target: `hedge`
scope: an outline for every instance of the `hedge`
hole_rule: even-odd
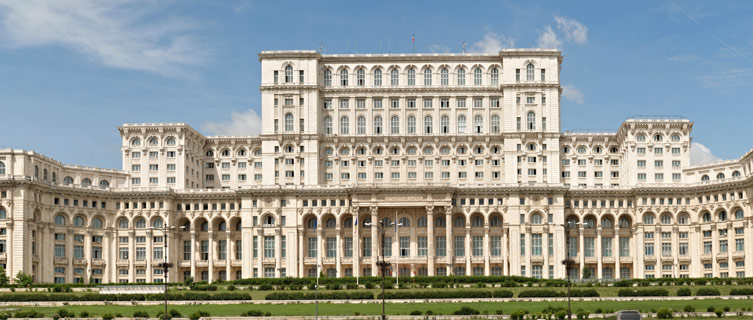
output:
[[[698,296],[720,296],[720,292],[718,289],[712,288],[699,288],[696,294]]]
[[[753,288],[740,288],[736,289],[732,289],[730,292],[730,295],[736,296],[747,295],[753,295]]]
[[[164,294],[120,294],[114,295],[94,293],[88,293],[77,295],[66,293],[55,294],[55,293],[48,294],[40,293],[17,293],[13,294],[4,294],[0,295],[0,301],[7,302],[42,301],[144,301],[157,301],[164,300]],[[250,293],[234,292],[228,292],[211,294],[203,292],[188,292],[184,293],[168,293],[167,300],[252,300]]]
[[[533,289],[531,290],[524,290],[518,293],[518,298],[526,298],[547,297],[559,297],[566,296],[566,293],[552,290],[544,289]]]
[[[573,297],[598,297],[600,296],[598,292],[594,289],[584,289],[582,290],[571,290],[571,292],[570,296]]]
[[[374,295],[370,292],[336,292],[318,293],[318,299],[323,300],[365,300],[374,299]],[[317,298],[313,292],[309,293],[299,292],[274,292],[265,296],[265,300],[313,300]]]
[[[657,296],[668,296],[669,294],[667,290],[663,289],[640,289],[636,290],[628,289],[622,289],[618,291],[618,297],[634,297]]]
[[[512,291],[506,290],[496,290],[492,291],[484,290],[459,290],[457,291],[390,291],[385,293],[385,299],[441,299],[464,298],[512,298],[513,294]],[[378,299],[382,299],[382,295],[380,292],[376,298]]]

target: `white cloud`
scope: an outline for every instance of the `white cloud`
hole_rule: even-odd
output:
[[[696,142],[692,142],[690,152],[690,165],[699,165],[712,163],[722,161],[722,159],[714,155],[709,148],[700,143]]]
[[[41,0],[0,0],[0,44],[14,48],[49,46],[63,46],[83,54],[109,67],[145,71],[171,76],[186,76],[185,66],[202,64],[208,55],[207,47],[200,44],[187,32],[195,27],[188,19],[160,15],[160,20],[152,17],[165,7],[158,2],[115,0],[106,1],[86,0],[49,1]]]
[[[565,34],[565,39],[568,41],[572,41],[578,44],[582,45],[586,44],[587,40],[587,36],[588,28],[576,20],[564,17],[558,16],[553,16],[557,24],[557,28]]]
[[[261,118],[252,108],[244,112],[232,112],[230,121],[221,122],[207,122],[203,124],[203,130],[212,135],[225,136],[241,136],[256,135],[261,132]]]
[[[557,35],[550,26],[546,26],[543,33],[539,36],[538,41],[538,48],[556,49],[561,47],[562,41],[558,39]]]
[[[428,47],[429,52],[434,53],[449,53],[451,48],[437,44],[433,44]]]
[[[515,39],[500,35],[492,31],[490,31],[485,34],[483,39],[474,43],[471,47],[469,51],[471,52],[484,53],[497,53],[503,49],[512,48],[515,46]]]
[[[563,89],[562,96],[562,97],[568,100],[576,103],[582,105],[584,102],[584,97],[583,93],[576,89],[574,85],[570,84],[562,86]]]

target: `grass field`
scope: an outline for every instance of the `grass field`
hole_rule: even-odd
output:
[[[729,307],[731,311],[735,311],[751,307],[753,300],[725,300],[719,299],[675,301],[666,301],[658,299],[653,301],[627,301],[616,303],[612,301],[572,301],[572,308],[574,314],[579,308],[594,313],[598,309],[615,311],[620,310],[640,310],[644,312],[665,308],[681,311],[688,305],[693,305],[698,312],[704,312],[709,305],[718,308]],[[468,303],[408,303],[404,304],[388,303],[386,307],[387,314],[394,315],[406,315],[417,310],[424,314],[429,309],[435,314],[450,314],[464,306],[469,306],[479,311],[483,314],[497,314],[497,310],[501,310],[503,314],[509,314],[513,311],[523,309],[532,313],[539,312],[548,306],[557,307],[567,307],[567,301],[555,302],[490,302]],[[170,306],[171,309],[176,309],[185,317],[198,310],[208,311],[213,316],[237,316],[244,312],[251,310],[270,312],[272,316],[290,316],[313,315],[315,308],[314,303],[297,303],[295,304],[273,305],[267,304],[259,305],[245,304],[223,305],[202,305]],[[12,309],[32,309],[43,313],[48,316],[52,316],[59,309],[63,308],[79,314],[84,310],[94,317],[107,313],[115,314],[119,313],[126,317],[132,315],[134,311],[147,311],[153,318],[159,311],[164,310],[162,306],[103,306],[31,307],[8,307]],[[360,315],[381,315],[381,304],[377,303],[361,304],[335,304],[319,303],[319,315],[337,315],[341,316]]]

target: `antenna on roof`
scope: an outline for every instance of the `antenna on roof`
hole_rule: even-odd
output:
[[[462,43],[462,53],[465,54],[465,51],[467,43],[464,41]]]
[[[320,55],[322,52],[322,48],[323,46],[321,40],[320,42],[319,51]]]

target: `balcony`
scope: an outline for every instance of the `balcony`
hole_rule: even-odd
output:
[[[68,263],[68,259],[63,257],[55,257],[54,260],[54,264],[66,264]]]
[[[613,263],[615,262],[615,258],[613,257],[603,257],[602,260],[603,263]]]
[[[535,256],[531,256],[531,262],[534,263],[543,263],[544,261],[544,257],[540,255],[533,255]]]
[[[92,261],[92,265],[95,266],[102,266],[106,265],[106,263],[104,259],[93,259]]]
[[[208,260],[196,260],[195,264],[196,264],[197,267],[208,267],[209,263]]]
[[[234,266],[242,266],[242,260],[234,259],[232,260],[231,261],[231,265]]]
[[[633,263],[633,257],[629,256],[621,256],[619,261],[621,262],[619,263]]]
[[[119,266],[128,266],[129,264],[129,260],[127,259],[118,259],[116,263]]]
[[[178,264],[179,267],[190,267],[190,263],[191,264],[189,260],[181,260]]]

